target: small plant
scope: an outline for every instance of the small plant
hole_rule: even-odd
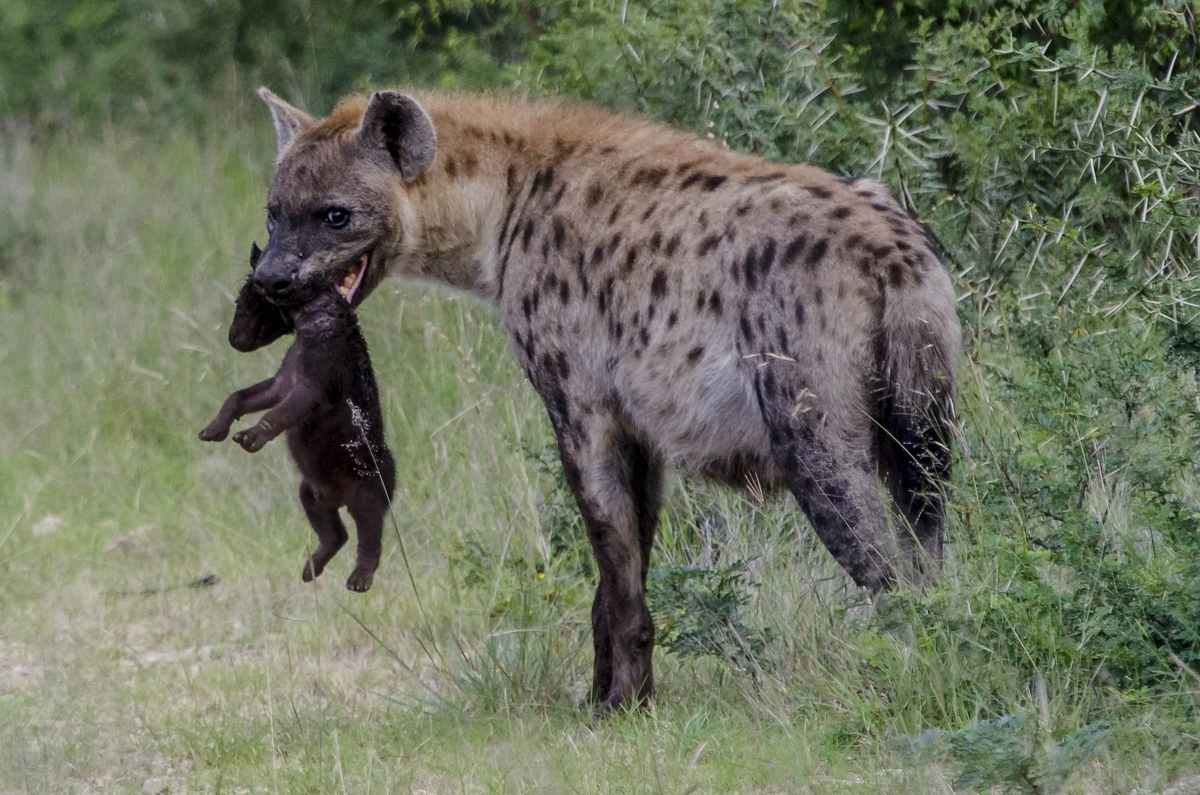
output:
[[[769,629],[749,627],[742,618],[741,609],[749,602],[746,561],[738,562],[711,570],[689,566],[652,570],[648,576],[648,602],[657,622],[657,643],[669,652],[683,657],[708,655],[720,658],[742,673],[756,675],[764,667],[763,652],[772,637]]]
[[[910,740],[900,753],[913,762],[949,761],[956,767],[956,786],[1043,795],[1059,792],[1071,775],[1092,755],[1108,730],[1103,723],[1090,724],[1058,742],[1038,743],[1038,727],[1024,715],[1007,715],[995,720],[981,720],[958,731],[931,729]]]

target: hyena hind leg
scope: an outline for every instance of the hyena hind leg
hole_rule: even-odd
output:
[[[858,423],[821,410],[818,404],[798,413],[792,394],[800,390],[783,390],[771,375],[757,377],[756,384],[773,454],[786,482],[823,544],[856,584],[877,593],[897,585],[899,556],[895,539],[889,528],[880,489],[871,423],[865,414]]]

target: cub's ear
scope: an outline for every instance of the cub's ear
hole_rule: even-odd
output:
[[[250,256],[250,266],[252,271],[256,268],[262,252],[257,245],[256,241],[253,241]]]
[[[427,171],[433,163],[437,145],[435,128],[430,117],[412,97],[393,91],[380,91],[372,96],[356,134],[360,145],[371,156],[382,156],[390,161],[399,171],[404,181],[411,182]]]
[[[257,94],[267,105],[272,115],[277,141],[277,159],[282,157],[300,131],[314,121],[310,115],[292,106],[265,87],[260,87]]]

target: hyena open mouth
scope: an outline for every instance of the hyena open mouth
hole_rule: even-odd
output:
[[[370,252],[361,255],[359,259],[351,264],[341,282],[337,285],[337,289],[344,299],[353,306],[355,297],[365,277],[370,261]]]

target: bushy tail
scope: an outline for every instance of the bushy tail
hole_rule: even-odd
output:
[[[961,333],[949,276],[908,291],[901,299],[891,300],[883,317],[879,409],[881,470],[893,499],[901,536],[910,542],[918,572],[941,560],[945,518],[945,487],[950,475],[955,390],[961,346]]]

